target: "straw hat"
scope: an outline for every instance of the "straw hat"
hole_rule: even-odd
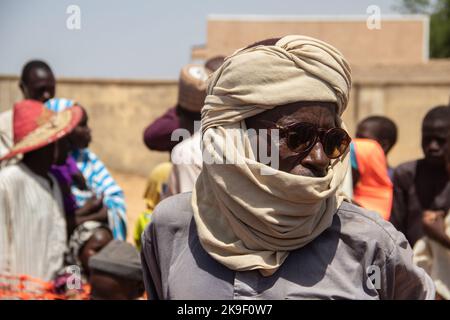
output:
[[[181,68],[179,83],[179,87],[178,104],[184,109],[193,112],[200,112],[203,106],[206,95],[206,88],[207,86],[206,81],[210,73],[203,65],[189,64]]]
[[[60,139],[72,131],[78,124],[82,117],[82,111],[80,107],[76,106],[58,113],[53,112],[47,109],[42,102],[31,100],[24,100],[14,104],[13,115],[13,136],[14,144],[9,153],[1,158],[0,161],[9,159],[19,154],[24,154],[28,152],[33,151],[46,146]]]

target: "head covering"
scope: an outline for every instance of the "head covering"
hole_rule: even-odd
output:
[[[123,278],[133,280],[141,281],[143,280],[141,263],[139,255],[135,247],[126,242],[118,240],[113,240],[98,253],[89,259],[89,266],[91,269],[111,274]]]
[[[188,111],[195,112],[200,112],[204,104],[204,100],[206,96],[206,81],[210,73],[204,66],[200,65],[192,64],[188,64],[181,69],[179,83],[179,87],[178,104],[184,109]]]
[[[348,152],[339,159],[332,160],[331,165],[325,177],[311,177],[299,176],[273,169],[271,175],[262,175],[261,171],[270,167],[256,161],[246,132],[245,119],[281,105],[301,101],[322,101],[336,103],[338,124],[342,125],[339,117],[347,106],[351,84],[350,69],[340,52],[326,43],[307,36],[285,36],[272,46],[258,46],[239,50],[225,60],[223,64],[210,78],[205,105],[202,110],[202,143],[204,160],[203,168],[192,195],[192,206],[200,242],[206,251],[215,259],[232,270],[241,271],[259,269],[263,275],[271,275],[279,268],[291,251],[305,246],[331,225],[334,214],[343,199],[337,192],[344,178],[348,165]],[[205,156],[216,160],[226,151],[219,147],[225,145],[237,158],[234,164],[228,165],[206,162]],[[234,134],[238,140],[230,137]]]
[[[378,212],[385,220],[389,220],[392,205],[393,191],[393,186],[388,174],[387,163],[384,152],[380,145],[374,140],[357,138],[352,140],[352,148],[354,148],[354,159],[358,170],[360,177],[354,189],[353,199],[364,208]]]
[[[69,252],[67,258],[69,264],[75,264],[81,267],[81,262],[79,256],[81,250],[89,239],[90,239],[97,229],[103,228],[111,232],[107,225],[96,221],[86,221],[77,227],[73,232],[69,240]]]
[[[158,164],[151,172],[148,178],[147,183],[146,189],[144,193],[144,198],[146,202],[147,208],[152,211],[156,205],[160,202],[161,196],[164,186],[167,182],[171,171],[172,165],[170,162],[163,162],[165,163]]]
[[[46,107],[50,110],[55,112],[59,112],[72,107],[72,106],[76,104],[77,103],[73,100],[64,98],[53,98],[48,100],[44,103]]]
[[[82,110],[77,106],[63,112],[57,113],[51,111],[46,108],[43,103],[33,100],[24,100],[15,104],[13,110],[13,136],[14,144],[9,153],[0,159],[0,161],[11,158],[18,154],[23,154],[46,146],[58,140],[71,132],[78,123],[82,117]]]

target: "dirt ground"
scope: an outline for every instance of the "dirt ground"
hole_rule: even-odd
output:
[[[127,241],[134,244],[133,238],[135,223],[139,214],[145,209],[145,205],[143,199],[143,195],[146,184],[146,177],[132,174],[127,174],[115,171],[111,171],[111,174],[114,178],[120,187],[124,190],[126,203],[127,203],[128,231]]]

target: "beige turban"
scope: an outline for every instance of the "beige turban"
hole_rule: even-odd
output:
[[[300,248],[312,241],[331,225],[333,216],[343,199],[337,192],[343,180],[348,166],[348,152],[339,159],[333,160],[325,177],[311,177],[299,176],[276,170],[270,176],[260,173],[268,166],[256,161],[246,129],[244,119],[285,104],[302,101],[336,102],[338,118],[347,106],[351,84],[350,69],[343,57],[335,48],[319,40],[304,36],[286,36],[272,46],[258,46],[240,50],[226,59],[224,63],[211,77],[204,106],[202,110],[202,141],[204,164],[192,195],[192,207],[200,241],[205,250],[215,259],[232,270],[241,271],[258,269],[265,275],[273,274],[286,259],[290,251]],[[234,164],[219,164],[204,159],[218,159],[230,151],[237,157]],[[221,150],[219,146],[226,146],[226,150]],[[238,135],[237,140],[228,138]],[[238,141],[230,145],[229,141]]]

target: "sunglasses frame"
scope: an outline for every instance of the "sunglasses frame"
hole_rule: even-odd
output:
[[[296,131],[292,128],[298,127],[305,124],[310,127],[314,127],[315,131],[315,136],[313,142],[304,150],[300,152],[297,151],[289,145],[289,140],[286,141],[288,148],[293,152],[299,155],[305,155],[309,153],[316,144],[319,139],[323,149],[325,153],[329,159],[336,159],[342,156],[349,147],[352,140],[349,134],[343,129],[338,127],[334,127],[329,129],[325,129],[321,128],[316,125],[306,122],[302,122],[288,125],[284,127],[277,124],[273,122],[263,121],[271,125],[271,128],[267,128],[270,136],[270,130],[278,129],[280,133],[280,137],[287,137],[290,131]],[[325,148],[325,138],[331,131],[339,131],[345,133],[343,141],[347,141],[347,146],[342,153],[335,157],[330,156],[326,153]]]

